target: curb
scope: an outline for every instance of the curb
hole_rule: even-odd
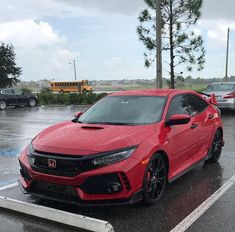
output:
[[[1,196],[0,197],[0,208],[2,208],[16,212],[39,218],[44,219],[65,225],[94,232],[114,232],[114,228],[109,222],[93,218],[75,214],[47,207],[25,202]],[[17,186],[17,184],[15,183],[10,185],[0,188],[0,191]]]

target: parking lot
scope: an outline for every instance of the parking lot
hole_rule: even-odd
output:
[[[220,162],[212,165],[204,164],[199,165],[194,169],[168,186],[165,194],[161,201],[157,204],[147,207],[141,204],[130,206],[81,208],[50,202],[41,201],[36,203],[59,209],[84,215],[108,221],[113,225],[115,231],[140,231],[162,231],[171,231],[199,206],[205,201],[231,178],[235,175],[235,112],[228,112],[223,112],[225,145]],[[26,146],[35,135],[43,129],[57,122],[72,119],[74,112],[85,109],[85,107],[39,107],[31,109],[29,108],[12,108],[0,112],[0,187],[17,181],[19,172],[17,157],[21,149]],[[235,225],[234,221],[235,215],[235,185],[233,185],[207,210],[186,231],[235,231]],[[28,217],[0,210],[0,231],[11,232],[17,231],[21,232],[32,231],[75,231],[75,229],[66,228],[33,218]],[[28,202],[36,202],[30,196],[24,195],[18,187],[0,191],[0,195]]]

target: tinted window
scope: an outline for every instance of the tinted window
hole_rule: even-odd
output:
[[[167,116],[167,118],[171,117],[172,115],[179,114],[185,114],[189,115],[189,113],[186,100],[184,95],[179,95],[175,97],[174,97],[171,102],[170,105]]]
[[[24,93],[20,90],[14,90],[14,93],[17,95],[22,95]]]
[[[187,101],[190,114],[192,116],[198,113],[202,112],[207,108],[208,104],[208,103],[201,98],[195,95],[191,94],[190,95],[186,95],[186,97]]]
[[[165,103],[166,99],[165,97],[145,96],[109,96],[111,97],[106,97],[101,100],[96,104],[85,112],[79,119],[82,123],[101,124],[126,124],[135,125],[148,124],[158,122],[161,118]]]

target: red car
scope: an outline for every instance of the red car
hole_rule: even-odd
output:
[[[36,136],[33,140],[22,152],[19,157],[21,169],[20,182],[24,191],[39,197],[53,200],[82,205],[131,204],[142,200],[146,203],[153,203],[159,200],[163,194],[167,183],[171,182],[192,168],[198,163],[206,160],[210,162],[216,162],[220,159],[223,143],[223,128],[219,111],[214,105],[214,97],[206,100],[197,93],[189,90],[176,90],[164,89],[158,90],[126,91],[112,94],[104,98],[83,113],[77,113],[75,119],[57,124],[46,129]]]

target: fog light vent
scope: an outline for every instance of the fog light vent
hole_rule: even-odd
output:
[[[127,191],[130,191],[131,190],[131,186],[129,181],[126,176],[125,173],[121,172],[123,173],[120,173],[122,179]]]

